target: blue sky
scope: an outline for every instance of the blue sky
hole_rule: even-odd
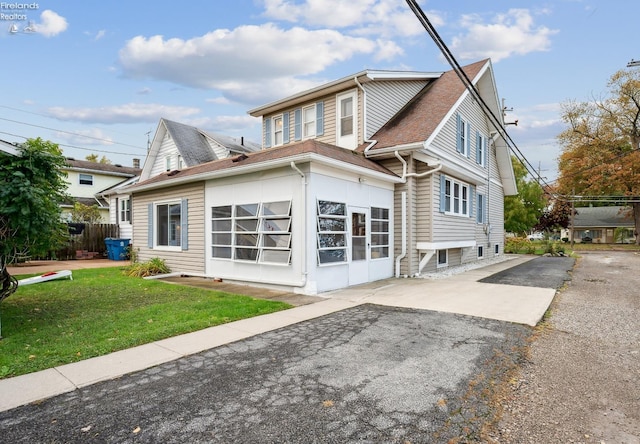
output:
[[[366,69],[441,71],[451,70],[404,0],[195,0],[175,2],[145,0],[98,2],[74,0],[43,0],[36,3],[0,2],[0,53],[4,61],[0,102],[0,139],[20,143],[28,137],[41,137],[60,144],[66,155],[81,159],[92,152],[127,166],[136,158],[144,159],[148,137],[153,137],[159,119],[163,117],[231,136],[260,140],[260,121],[247,115],[247,110],[291,94]],[[555,137],[562,129],[559,105],[570,100],[586,100],[603,94],[610,76],[640,54],[637,36],[640,3],[617,0],[492,1],[462,0],[420,0],[421,7],[461,65],[489,57],[493,60],[498,92],[510,109],[506,121],[518,120],[518,126],[508,126],[509,133],[522,153],[550,181],[555,179],[558,149]]]

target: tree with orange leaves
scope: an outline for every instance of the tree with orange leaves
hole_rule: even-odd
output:
[[[559,192],[568,195],[574,194],[597,199],[606,196],[621,204],[630,203],[629,217],[633,218],[635,225],[636,244],[640,245],[640,237],[637,233],[640,229],[640,162],[640,71],[622,70],[614,74],[608,82],[608,97],[587,102],[570,102],[564,105],[562,119],[568,126],[558,137],[562,147],[562,153],[559,160]]]

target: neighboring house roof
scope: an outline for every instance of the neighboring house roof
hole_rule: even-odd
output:
[[[242,137],[238,139],[229,136],[207,132],[196,127],[166,119],[161,117],[142,172],[142,176],[145,180],[150,176],[153,166],[167,132],[175,144],[177,150],[187,167],[191,167],[225,157],[220,155],[220,150],[233,154],[247,153],[260,150],[261,146]]]
[[[109,204],[106,200],[102,198],[80,197],[71,197],[71,199],[66,201],[59,206],[64,207],[73,207],[75,202],[77,202],[90,207],[96,205],[102,209],[109,209]]]
[[[609,206],[605,207],[580,207],[576,208],[576,213],[573,220],[573,228],[606,228],[629,227],[634,227],[634,223],[633,218],[629,215],[630,208],[621,206]]]
[[[3,141],[5,140],[0,140],[0,152],[11,155],[15,156],[18,155],[18,148],[16,145],[9,142]]]
[[[77,160],[73,158],[66,158],[67,165],[67,169],[71,171],[86,172],[97,174],[101,174],[109,176],[117,176],[125,178],[133,177],[139,175],[142,169],[132,167],[128,167],[117,164],[111,164],[81,160]]]
[[[323,161],[335,168],[347,168],[368,170],[370,174],[392,181],[400,181],[399,177],[391,171],[377,163],[364,157],[362,153],[310,139],[302,142],[259,151],[210,162],[181,170],[177,170],[161,174],[139,183],[127,189],[133,191],[166,187],[182,183],[204,180],[215,177],[233,175],[263,170],[276,167],[287,166],[292,162],[301,162],[313,160]]]

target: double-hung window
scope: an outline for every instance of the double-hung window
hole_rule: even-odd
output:
[[[316,136],[316,106],[312,105],[302,109],[302,120],[303,138],[308,138]]]
[[[456,150],[461,154],[467,157],[471,156],[470,155],[470,142],[471,126],[470,122],[465,119],[459,114],[457,114],[456,121]]]
[[[487,141],[487,137],[479,132],[477,133],[476,150],[476,163],[483,167],[486,167],[487,157],[487,148],[488,146]]]
[[[179,203],[174,203],[160,204],[156,205],[156,245],[173,247],[181,245],[181,237],[180,233],[181,227],[181,204]]]
[[[471,213],[471,201],[470,197],[471,193],[471,189],[470,185],[455,180],[444,175],[441,175],[440,206],[440,212],[452,215],[464,216],[468,217]]]
[[[282,116],[278,116],[273,118],[273,146],[278,146],[283,144],[283,120]]]
[[[131,200],[128,198],[120,198],[119,201],[119,223],[131,223]]]
[[[87,185],[92,186],[93,184],[93,175],[89,174],[84,174],[80,173],[79,176],[79,184],[82,185]]]

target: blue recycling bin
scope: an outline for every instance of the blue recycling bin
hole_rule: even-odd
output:
[[[130,243],[130,239],[105,238],[105,242],[107,250],[108,259],[118,261],[127,259],[127,249]]]

